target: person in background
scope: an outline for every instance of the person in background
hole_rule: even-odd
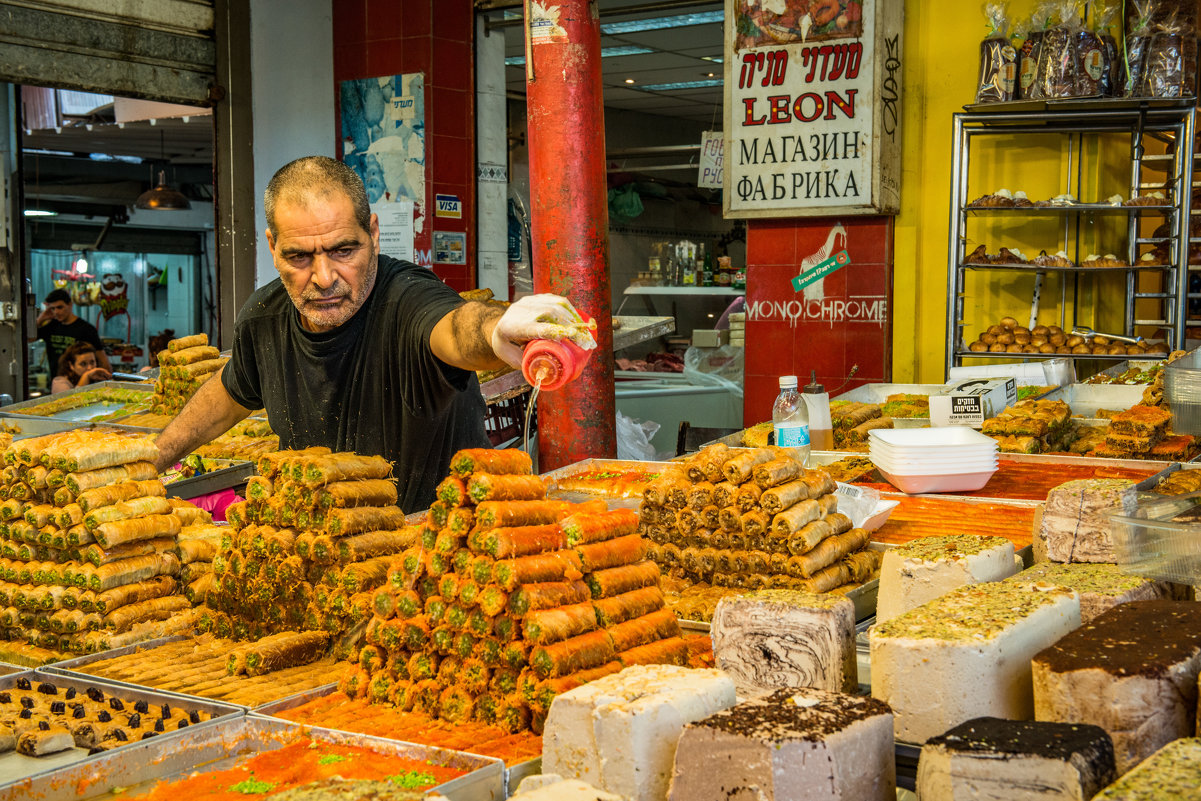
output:
[[[111,372],[111,365],[105,353],[97,328],[74,314],[70,295],[66,290],[57,289],[50,292],[45,298],[42,312],[37,319],[38,332],[37,337],[45,343],[48,364],[52,372],[56,369],[62,356],[69,347],[77,342],[87,342],[94,348],[96,364]]]
[[[108,369],[97,364],[97,351],[89,342],[76,342],[68,347],[59,359],[58,370],[51,384],[51,392],[56,394],[81,386],[106,380],[112,376]]]
[[[169,342],[174,338],[175,334],[174,329],[166,329],[158,334],[149,338],[148,343],[148,358],[149,362],[147,366],[142,368],[139,372],[147,372],[159,366],[158,354],[162,351],[167,349]]]

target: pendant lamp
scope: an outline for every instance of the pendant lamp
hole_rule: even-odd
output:
[[[165,179],[165,170],[160,170],[158,184],[154,188],[143,193],[137,198],[134,204],[136,208],[146,210],[185,210],[190,209],[190,202],[183,194],[167,186]],[[163,162],[165,162],[165,134],[160,130],[160,148]]]

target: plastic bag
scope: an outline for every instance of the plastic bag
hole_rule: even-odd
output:
[[[1098,89],[1103,96],[1112,97],[1120,97],[1124,91],[1125,81],[1125,63],[1120,54],[1116,38],[1112,32],[1112,27],[1115,15],[1119,8],[1118,4],[1104,5],[1099,3],[1094,6],[1093,19],[1093,28],[1103,47],[1103,58],[1106,65],[1100,80]]]
[[[999,2],[985,4],[984,12],[990,31],[988,37],[981,43],[979,76],[976,103],[988,103],[1014,100],[1017,76],[1017,53],[1010,42],[1008,34],[1009,24],[1007,3]]]
[[[616,414],[617,458],[623,460],[656,461],[656,451],[650,441],[661,427],[659,423],[652,421],[640,421],[624,415],[618,410]]]
[[[868,487],[862,487],[838,482],[836,488],[838,504],[838,511],[850,518],[854,527],[861,528],[875,514],[877,506],[880,500],[880,493],[875,489]]]
[[[508,200],[508,264],[513,299],[533,292],[533,279],[530,252],[531,239],[529,217],[524,201],[519,193],[510,188]]]
[[[1195,80],[1197,45],[1192,26],[1182,21],[1176,14],[1157,26],[1146,49],[1146,58],[1140,95],[1152,97],[1181,97],[1194,95],[1195,89]]]
[[[1067,0],[1057,6],[1060,19],[1059,24],[1046,30],[1042,38],[1035,84],[1036,98],[1058,98],[1074,96],[1077,90],[1077,35],[1082,26],[1075,0]]]
[[[1097,33],[1084,25],[1081,19],[1077,16],[1073,35],[1076,46],[1076,63],[1074,68],[1075,96],[1094,96],[1103,95],[1103,81],[1108,71],[1109,65],[1106,52],[1105,44]]]
[[[1151,35],[1151,21],[1157,10],[1157,4],[1152,0],[1134,0],[1135,15],[1125,38],[1127,66],[1125,96],[1137,97],[1143,90],[1143,80],[1147,63],[1147,56]]]
[[[1036,80],[1038,63],[1041,52],[1041,43],[1052,12],[1050,3],[1043,2],[1035,9],[1027,26],[1027,31],[1020,53],[1018,85],[1016,89],[1016,97],[1023,99],[1036,99],[1041,97]]]
[[[745,348],[726,345],[715,348],[705,348],[689,347],[684,354],[684,374],[689,383],[696,385],[718,386],[727,390],[739,398],[743,398],[743,381]]]
[[[608,190],[608,203],[611,216],[627,220],[635,218],[642,214],[644,207],[635,185],[631,183],[620,188]]]

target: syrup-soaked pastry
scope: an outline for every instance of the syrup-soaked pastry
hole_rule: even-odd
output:
[[[72,715],[73,719],[82,719],[86,717],[86,711],[82,705],[77,705],[79,706],[74,707]]]
[[[86,692],[87,696],[93,701],[98,703],[104,701],[104,693],[99,688],[93,687],[89,687]]]
[[[16,744],[16,735],[12,728],[5,724],[0,724],[0,753],[6,753],[13,750]]]
[[[165,731],[165,726],[164,722],[161,718],[155,721],[153,729],[156,732],[160,733]]]
[[[131,728],[141,728],[141,716],[138,712],[133,714],[128,717],[128,726]]]
[[[64,697],[68,700],[74,699],[77,693],[76,689],[73,687],[67,687]]]
[[[0,704],[4,704],[6,705],[11,703],[11,694],[5,691],[0,693]]]
[[[70,728],[76,746],[82,748],[91,748],[95,746],[100,739],[93,723],[89,721],[79,721],[71,723]]]
[[[25,709],[32,709],[35,704],[34,699],[28,696],[23,696],[20,700],[20,705]]]
[[[110,730],[108,736],[121,742],[127,742],[129,739],[128,735],[124,729],[120,727],[117,727]]]
[[[50,710],[51,714],[65,714],[66,708],[65,702],[61,701],[53,701],[50,706]]]
[[[111,714],[106,710],[101,710],[97,713],[96,718],[99,722],[104,723],[111,722],[112,718]]]
[[[167,719],[172,717],[172,711],[170,705],[166,703],[163,703],[160,710],[160,715],[162,719]]]
[[[59,726],[40,731],[27,731],[18,738],[16,748],[17,752],[27,756],[42,756],[48,754],[60,752],[74,747],[74,739],[70,732],[64,727]]]

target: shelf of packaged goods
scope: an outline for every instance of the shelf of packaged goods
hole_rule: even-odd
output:
[[[629,295],[664,295],[701,296],[712,295],[731,296],[746,295],[746,289],[736,289],[732,287],[717,286],[709,287],[661,286],[628,286],[622,294]]]

